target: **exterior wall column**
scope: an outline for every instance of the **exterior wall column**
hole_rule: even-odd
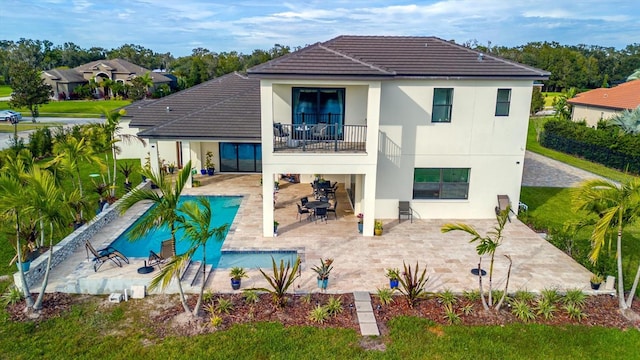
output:
[[[262,178],[263,209],[263,237],[273,237],[274,233],[273,223],[274,221],[274,189],[273,178],[276,173],[265,171],[267,170],[263,169]]]
[[[364,206],[362,207],[364,216],[363,227],[363,236],[374,236],[375,209],[376,199],[375,200],[376,179],[375,170],[374,173],[368,173],[362,176],[363,180],[361,184],[363,187],[363,199],[362,203]]]
[[[158,145],[157,140],[153,139],[149,139],[149,152],[151,167],[151,171],[155,174],[160,174],[159,162]]]
[[[191,147],[191,143],[187,141],[182,141],[181,144],[181,149],[182,155],[183,165],[187,163],[192,160]],[[187,182],[185,185],[186,188],[192,188],[193,182],[193,178],[192,169],[189,169],[189,179],[188,177]],[[194,167],[193,162],[190,166]]]

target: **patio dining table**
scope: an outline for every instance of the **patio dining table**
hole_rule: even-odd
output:
[[[325,208],[329,208],[330,206],[331,205],[327,202],[321,201],[308,201],[304,206],[308,209]]]

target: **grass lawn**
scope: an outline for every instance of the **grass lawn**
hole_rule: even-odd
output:
[[[45,117],[68,117],[89,118],[98,117],[102,114],[101,107],[111,111],[130,104],[131,100],[75,100],[73,101],[52,101],[39,107],[40,116]],[[26,108],[13,109],[22,113],[23,117],[31,117],[30,111]],[[9,106],[7,101],[0,101],[0,109],[8,109]]]
[[[12,88],[8,85],[0,85],[0,97],[6,97],[10,96],[12,92]]]
[[[547,107],[552,107],[555,99],[557,99],[563,93],[559,92],[543,92],[542,94],[545,100],[545,102],[544,106]]]
[[[59,126],[62,124],[58,123],[45,122],[43,123],[39,122],[37,123],[33,123],[30,121],[23,121],[18,124],[17,131],[24,131],[32,130],[46,126],[51,127]],[[14,133],[14,125],[3,121],[0,121],[0,133]]]
[[[0,346],[3,350],[3,358],[20,359],[43,358],[64,358],[85,359],[104,358],[105,354],[114,359],[137,359],[141,358],[164,359],[190,358],[199,359],[480,359],[629,359],[638,358],[633,349],[640,341],[640,332],[581,326],[558,327],[516,324],[502,326],[437,326],[427,319],[400,317],[390,321],[390,335],[379,339],[365,338],[364,342],[386,344],[386,351],[364,350],[360,345],[363,339],[354,330],[308,327],[284,327],[278,323],[259,323],[235,326],[228,330],[204,335],[158,337],[148,323],[148,316],[139,305],[143,301],[132,301],[108,306],[92,304],[76,306],[71,312],[60,317],[38,323],[14,323],[4,318],[0,320]]]

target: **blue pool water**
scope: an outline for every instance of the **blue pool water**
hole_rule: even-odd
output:
[[[128,257],[148,258],[150,250],[159,253],[162,241],[171,238],[170,230],[167,226],[163,226],[147,233],[144,237],[131,242],[129,235],[130,229],[134,227],[140,220],[139,218],[135,223],[115,240],[110,245]],[[242,199],[242,196],[207,196],[210,202],[213,216],[211,227],[217,227],[227,224],[232,224]],[[206,250],[207,254],[207,263],[216,265],[220,259],[221,254],[221,250],[224,240],[218,242],[214,237],[207,242]],[[186,252],[190,245],[190,241],[184,238],[184,232],[180,230],[176,234],[176,250],[177,254],[182,254]],[[202,260],[202,249],[200,248],[195,253],[192,260]],[[182,202],[196,199],[196,196],[181,196],[180,201]]]
[[[217,268],[230,268],[234,267],[253,268],[272,268],[272,256],[278,266],[283,259],[285,267],[288,261],[292,267],[298,256],[296,250],[275,250],[271,251],[267,250],[263,251],[222,251],[221,257],[216,267]]]

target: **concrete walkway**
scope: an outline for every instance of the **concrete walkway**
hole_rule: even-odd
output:
[[[522,186],[549,187],[576,187],[582,181],[595,178],[604,179],[603,177],[546,157],[529,151],[527,151],[525,157],[522,184]]]

